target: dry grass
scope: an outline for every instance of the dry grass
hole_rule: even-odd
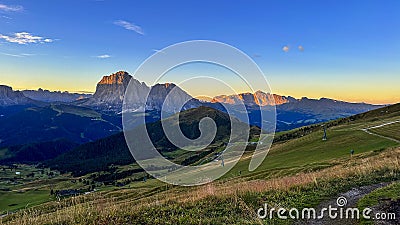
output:
[[[400,148],[393,148],[372,156],[367,153],[355,158],[346,160],[335,161],[336,166],[316,171],[306,173],[302,172],[295,175],[265,180],[257,180],[247,181],[243,179],[232,180],[223,182],[214,182],[203,186],[186,188],[182,187],[176,187],[151,196],[138,199],[123,199],[124,192],[120,193],[122,197],[110,197],[110,194],[98,193],[66,199],[59,202],[53,202],[19,212],[13,215],[9,218],[7,224],[29,225],[34,224],[111,224],[113,218],[135,212],[135,210],[176,202],[181,203],[195,202],[211,196],[218,197],[231,196],[237,200],[244,208],[248,208],[248,213],[255,213],[236,197],[247,192],[256,193],[260,193],[273,190],[287,190],[294,187],[312,184],[318,185],[320,182],[338,178],[344,178],[356,175],[364,176],[376,171],[386,170],[390,173],[398,173],[400,170]]]
[[[242,181],[218,182],[199,187],[195,190],[184,194],[175,196],[176,200],[183,202],[190,201],[196,201],[212,195],[216,196],[227,195],[231,195],[236,193],[253,192],[263,192],[271,190],[287,190],[296,186],[301,186],[313,183],[317,184],[321,180],[329,180],[335,178],[342,178],[357,175],[365,175],[370,173],[373,171],[379,171],[384,169],[388,169],[392,171],[396,171],[400,170],[400,148],[395,148],[371,157],[360,157],[344,161],[342,160],[338,162],[338,165],[318,171],[306,173],[300,173],[295,175],[265,180]]]

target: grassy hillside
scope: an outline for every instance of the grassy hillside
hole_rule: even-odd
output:
[[[386,124],[400,120],[400,104],[326,123],[328,140],[322,141],[323,132],[320,124],[277,134],[275,142],[263,164],[256,171],[248,172],[248,166],[252,152],[247,152],[233,169],[221,179],[210,184],[197,187],[178,187],[164,184],[156,179],[140,180],[132,180],[123,186],[98,184],[99,191],[87,195],[64,199],[57,203],[52,201],[4,218],[3,221],[12,224],[122,224],[269,224],[290,224],[294,221],[273,220],[269,221],[257,219],[256,212],[265,202],[272,206],[296,207],[300,208],[314,206],[325,200],[332,198],[354,187],[384,182],[400,181],[400,150],[399,143],[390,139],[398,136],[384,136],[395,134],[397,123]],[[94,181],[103,175],[118,177],[120,173],[138,168],[132,165],[118,166],[113,172],[89,174],[80,178],[90,181]],[[381,136],[370,134],[365,130],[373,132],[376,126]],[[65,176],[66,182],[61,182],[66,188],[69,179],[78,179],[63,175],[59,176]],[[132,178],[129,176],[116,181],[122,183]],[[23,189],[29,184],[20,184],[19,190]],[[397,200],[399,196],[392,196],[393,192],[390,192],[390,197]],[[349,155],[351,148],[355,151],[354,156]],[[41,187],[49,189],[49,184]]]
[[[374,133],[392,138],[398,140],[400,140],[400,121],[395,122],[397,123],[392,123],[385,126],[368,129]]]
[[[181,112],[179,125],[184,135],[190,139],[194,139],[200,137],[199,121],[206,116],[213,119],[218,127],[215,139],[212,144],[205,150],[199,153],[195,152],[177,151],[178,150],[166,137],[163,131],[162,125],[160,121],[152,123],[146,124],[147,129],[151,139],[157,149],[163,154],[178,163],[186,165],[193,163],[207,156],[215,153],[223,147],[223,142],[228,142],[230,134],[230,120],[228,115],[214,109],[206,107],[201,107]],[[106,171],[112,165],[125,165],[135,162],[126,144],[124,134],[119,132],[118,134],[93,142],[82,145],[61,155],[56,158],[45,163],[45,165],[63,172],[72,172],[74,175],[79,176],[98,171]],[[260,131],[258,127],[251,127],[251,139],[256,138]],[[175,122],[167,117],[166,123]]]

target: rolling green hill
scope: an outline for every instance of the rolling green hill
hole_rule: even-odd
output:
[[[121,183],[123,187],[117,185],[99,186],[101,192],[65,200],[61,204],[50,201],[29,211],[23,211],[15,216],[7,217],[3,220],[16,224],[23,221],[34,223],[65,224],[87,224],[112,222],[116,224],[131,223],[155,224],[169,222],[175,224],[208,224],[241,224],[245,223],[254,224],[268,222],[258,220],[254,214],[264,203],[298,208],[316,206],[321,202],[336,196],[355,187],[385,182],[400,181],[400,169],[398,162],[400,155],[399,143],[391,139],[396,139],[398,122],[400,118],[400,103],[362,114],[325,123],[327,127],[328,141],[322,141],[323,132],[321,124],[301,128],[276,134],[276,140],[265,160],[257,170],[250,173],[247,169],[252,155],[251,151],[246,152],[236,166],[221,179],[210,184],[198,187],[177,187],[165,184],[153,178],[145,182],[136,179],[132,171],[138,171],[134,165],[119,166],[114,171],[88,174],[80,178],[96,182],[100,179],[116,179],[115,184]],[[92,149],[93,155],[96,149],[108,142],[92,142],[87,145],[96,144]],[[272,220],[272,224],[290,224],[294,221],[284,221]],[[171,158],[184,154],[178,150],[166,153],[174,153]],[[30,184],[18,186],[19,190],[34,185]],[[125,143],[121,135],[121,139],[115,139],[117,143]],[[109,148],[110,153],[115,148],[110,143]],[[355,151],[354,156],[349,155],[351,148]],[[63,182],[62,186],[67,187],[69,182]],[[72,154],[70,158],[64,158],[65,162],[72,159]],[[101,204],[105,210],[96,206]],[[63,179],[75,179],[67,176]],[[44,201],[44,199],[35,199],[35,201]],[[83,165],[88,161],[82,161]],[[8,199],[8,203],[14,202]]]
[[[228,115],[217,110],[207,107],[201,107],[180,112],[179,125],[184,135],[190,139],[194,139],[200,136],[199,122],[203,117],[208,117],[214,120],[218,128],[215,138],[211,146],[202,152],[198,153],[194,152],[176,151],[177,149],[173,144],[169,142],[164,133],[160,121],[146,124],[148,133],[155,147],[163,154],[171,159],[175,160],[179,163],[186,165],[193,163],[207,156],[215,153],[220,150],[224,143],[228,141],[230,136],[230,129],[231,123]],[[63,172],[71,172],[75,175],[81,175],[93,172],[105,170],[111,165],[125,165],[135,162],[126,144],[123,132],[96,141],[84,144],[56,158],[45,163],[45,165]],[[260,132],[259,128],[252,126],[250,139],[255,138]],[[167,118],[166,123],[173,122],[171,119]],[[243,123],[244,128],[248,126]]]

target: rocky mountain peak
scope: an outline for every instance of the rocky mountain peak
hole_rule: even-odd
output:
[[[146,107],[147,109],[158,110],[164,110],[172,112],[178,112],[182,109],[176,107],[184,104],[183,109],[187,109],[197,107],[202,104],[196,99],[195,99],[179,87],[172,83],[165,83],[163,84],[157,84],[152,86],[147,100]],[[166,97],[170,94],[173,94],[168,98]]]
[[[125,84],[127,85],[132,77],[128,72],[124,71],[119,71],[115,73],[108,76],[103,76],[102,80],[97,84],[100,85],[108,85],[119,84],[117,85]]]
[[[132,88],[133,92],[138,93],[139,96],[133,96],[136,98],[141,98],[142,93],[148,91],[148,87],[143,83],[141,83],[132,77],[128,72],[123,71],[119,71],[108,76],[104,76],[96,86],[96,91],[92,98],[82,104],[88,106],[93,106],[97,108],[105,109],[115,111],[119,111],[122,105],[126,90],[130,81],[133,79],[135,88]]]
[[[126,97],[126,103],[130,110],[137,110],[141,109],[154,110],[160,110],[162,109],[169,112],[176,112],[181,110],[176,107],[186,102],[184,109],[196,107],[200,105],[200,102],[172,83],[157,84],[153,86],[149,87],[143,82],[141,82],[134,78],[125,71],[120,71],[108,76],[104,76],[97,85],[96,91],[91,99],[77,103],[86,106],[91,106],[98,109],[116,112],[121,112],[124,99]],[[129,84],[130,86],[129,92],[125,93]],[[171,92],[172,95],[166,100],[167,95]]]

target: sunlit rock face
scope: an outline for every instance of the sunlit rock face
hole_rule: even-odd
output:
[[[256,105],[261,106],[268,106],[279,105],[284,104],[290,102],[290,97],[281,96],[275,94],[265,93],[261,91],[258,91],[253,94],[251,93],[243,93],[235,95],[223,95],[214,97],[212,100],[213,103],[239,104],[243,103],[248,106]]]
[[[97,85],[95,95],[94,93],[92,100],[88,103],[95,104],[103,104],[103,103],[115,105],[122,105],[123,100],[125,92],[129,83],[132,78],[127,72],[122,71],[115,73],[108,76],[104,76],[101,80]],[[138,82],[138,88],[147,91],[148,87],[144,84]]]
[[[134,78],[125,71],[119,71],[119,72],[103,77],[99,83],[97,84],[96,91],[92,98],[80,104],[87,106],[90,106],[104,110],[108,110],[117,112],[121,112],[125,94],[126,96],[126,108],[130,110],[152,110],[172,112],[177,112],[181,110],[187,109],[200,106],[201,104],[198,100],[194,99],[188,94],[174,84],[170,83],[161,84],[157,84],[151,87],[147,86],[144,82],[141,82]],[[130,85],[128,93],[126,91],[129,84]],[[180,109],[179,105],[184,105],[184,107]]]
[[[23,95],[23,93],[19,91],[13,91],[13,89],[11,87],[3,85],[0,85],[0,106],[20,105],[22,105],[34,103],[35,102],[31,99],[30,99]]]

